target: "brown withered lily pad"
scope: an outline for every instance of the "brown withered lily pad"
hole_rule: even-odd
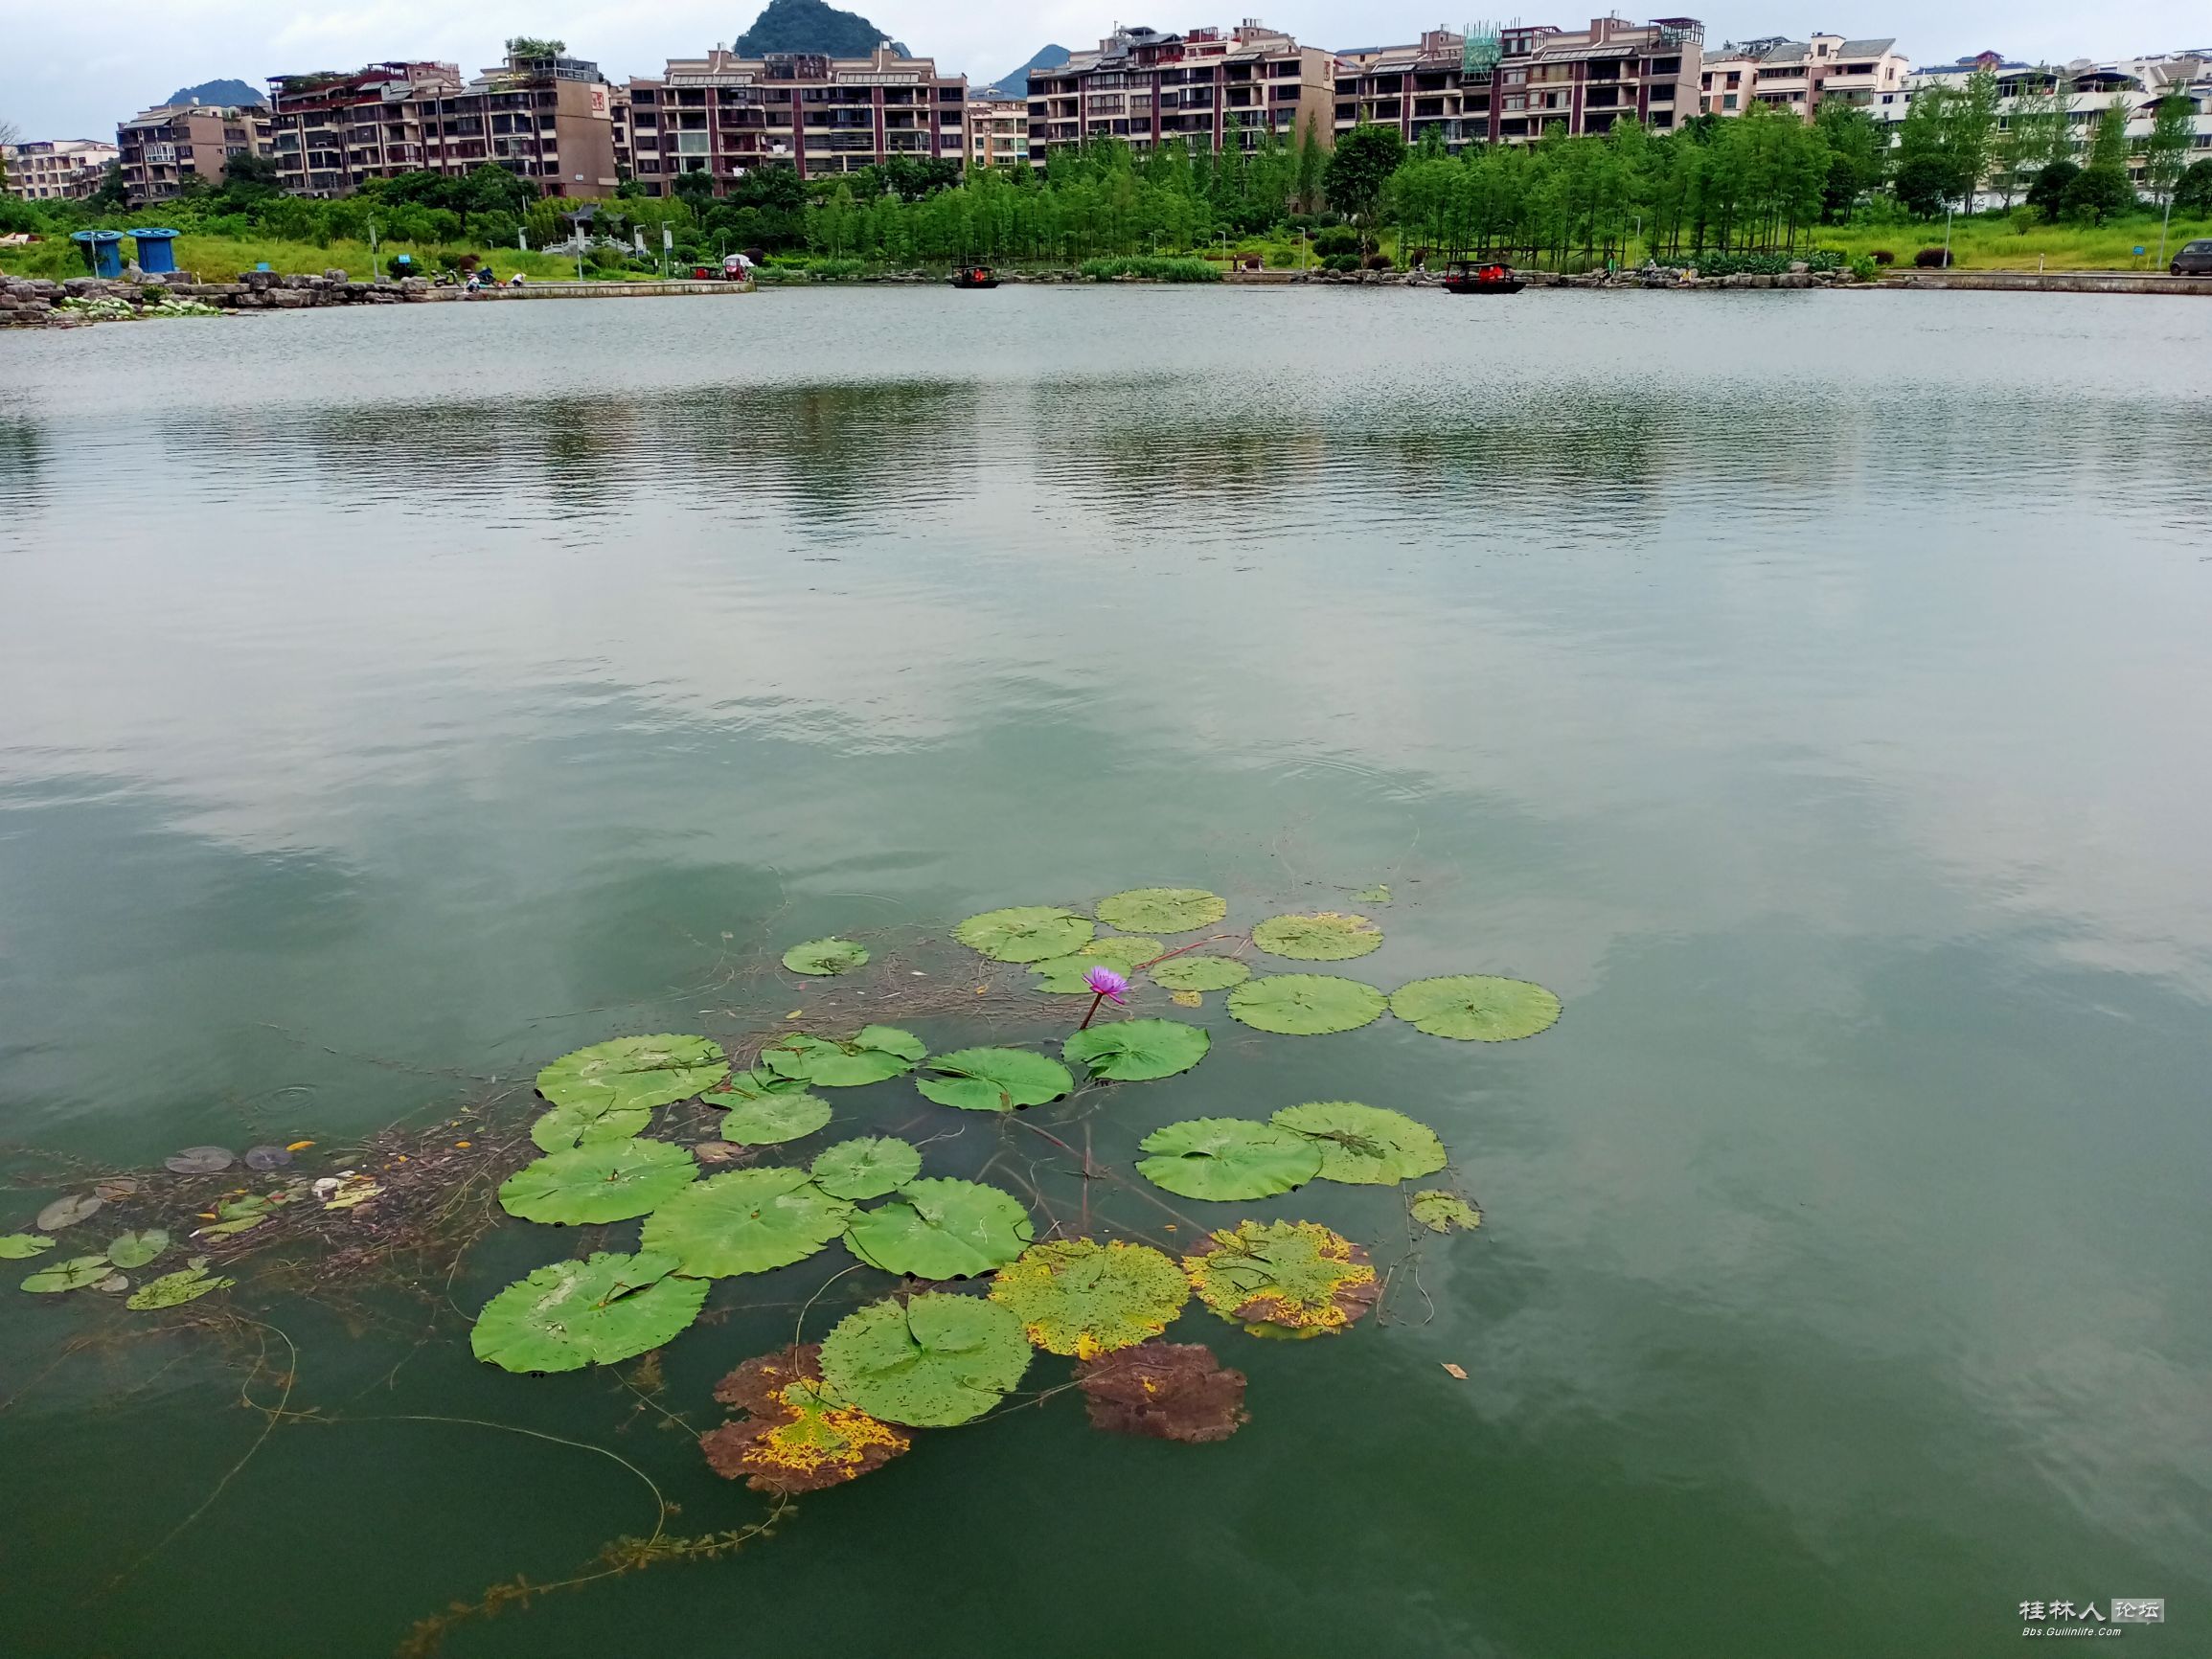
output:
[[[1374,1307],[1381,1290],[1365,1250],[1318,1223],[1246,1220],[1234,1229],[1216,1230],[1184,1258],[1184,1267],[1198,1299],[1223,1318],[1242,1325],[1254,1336],[1302,1339],[1344,1330]]]
[[[708,1465],[727,1479],[744,1478],[753,1490],[787,1494],[819,1490],[853,1480],[909,1449],[910,1438],[883,1421],[840,1402],[823,1383],[817,1361],[819,1344],[810,1344],[746,1360],[720,1380],[713,1397],[740,1415],[700,1438]]]
[[[1150,1341],[1080,1363],[1077,1375],[1094,1426],[1107,1431],[1195,1443],[1225,1440],[1249,1419],[1243,1405],[1247,1377],[1240,1371],[1224,1369],[1207,1347]]]

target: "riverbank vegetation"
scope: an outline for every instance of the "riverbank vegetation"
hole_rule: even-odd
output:
[[[574,202],[532,197],[527,183],[489,164],[463,177],[412,173],[329,202],[284,196],[266,161],[235,162],[225,183],[162,206],[185,267],[222,278],[264,261],[276,271],[370,270],[369,237],[429,271],[478,264],[538,281],[578,275],[579,257],[537,251],[582,234],[583,275],[643,280],[745,251],[784,272],[820,278],[979,261],[1079,267],[1098,276],[1148,271],[1199,281],[1232,260],[1278,268],[1389,266],[1471,254],[1553,269],[1826,255],[1870,270],[1945,245],[1959,267],[2144,269],[2190,237],[2212,234],[2212,159],[2188,165],[2187,124],[2162,105],[2150,138],[2134,146],[2148,195],[2131,182],[2129,142],[2117,119],[2103,119],[2079,148],[2056,98],[1997,125],[1995,80],[1982,75],[1958,91],[1923,91],[1894,136],[1861,109],[1830,102],[1812,125],[1762,103],[1733,118],[1699,117],[1667,133],[1625,120],[1605,135],[1570,137],[1556,127],[1534,146],[1471,146],[1452,155],[1435,136],[1408,148],[1393,128],[1358,127],[1326,151],[1311,128],[1294,142],[1270,129],[1216,155],[1173,142],[1142,153],[1114,139],[1050,152],[1042,169],[962,169],[956,161],[914,158],[818,180],[774,166],[724,183],[687,173],[661,198],[630,180],[580,222]],[[89,204],[0,203],[0,229],[42,232],[50,240],[0,251],[0,271],[45,276],[76,274],[81,261],[66,232],[147,213],[98,200]]]

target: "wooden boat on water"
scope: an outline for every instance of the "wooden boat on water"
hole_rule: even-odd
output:
[[[1448,293],[1511,294],[1520,292],[1525,285],[1510,266],[1502,263],[1455,261],[1448,265],[1443,285]]]
[[[950,285],[956,289],[978,289],[994,288],[999,285],[999,280],[991,267],[982,265],[969,265],[958,269],[950,279]]]

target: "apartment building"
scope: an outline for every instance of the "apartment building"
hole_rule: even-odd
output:
[[[134,206],[176,198],[190,180],[201,180],[212,188],[220,186],[228,158],[240,153],[268,154],[271,147],[268,114],[259,106],[237,108],[188,104],[158,106],[142,112],[118,125],[118,162],[128,201]]]
[[[95,140],[54,140],[0,145],[0,186],[8,193],[25,200],[80,200],[94,193],[120,153],[117,146]]]
[[[1338,55],[1334,80],[1334,129],[1338,136],[1362,124],[1396,125],[1410,144],[1433,129],[1450,150],[1471,143],[1532,143],[1555,125],[1569,134],[1602,134],[1624,118],[1663,132],[1698,114],[1703,24],[1693,18],[1665,18],[1639,25],[1602,17],[1582,32],[1518,24],[1471,37],[1447,30],[1428,31],[1417,45],[1387,47]]]
[[[1029,149],[1028,105],[1024,98],[970,97],[967,102],[965,153],[967,161],[973,166],[1010,167],[1027,165]]]
[[[1049,148],[1106,137],[1120,138],[1140,150],[1171,138],[1218,151],[1233,142],[1252,148],[1269,129],[1288,143],[1311,126],[1324,144],[1332,143],[1334,57],[1247,18],[1231,32],[1208,27],[1174,35],[1141,27],[1120,28],[1094,51],[1077,53],[1058,68],[1031,70],[1027,108],[1031,163],[1041,166]]]
[[[1706,57],[1699,78],[1700,113],[1719,116],[1738,115],[1755,102],[1790,110],[1810,123],[1824,99],[1872,108],[1884,93],[1893,95],[1903,88],[1910,72],[1909,58],[1896,51],[1894,37],[1854,39],[1829,34],[1814,34],[1806,42],[1777,36],[1726,44]]]
[[[546,195],[601,195],[611,193],[618,180],[612,117],[615,90],[592,62],[565,56],[513,56],[467,82],[451,62],[394,59],[349,73],[271,77],[271,144],[285,190],[316,197],[347,195],[371,179],[420,170],[463,174],[490,162],[529,179]]]
[[[631,80],[621,91],[616,160],[649,194],[666,194],[676,175],[707,172],[720,194],[730,181],[757,166],[788,165],[806,178],[855,170],[902,155],[961,160],[968,147],[966,76],[939,74],[932,58],[901,57],[886,45],[868,57],[842,59],[809,54],[740,58],[719,46],[703,58],[668,60],[663,78]]]
[[[1991,52],[1909,73],[1896,92],[1881,95],[1872,111],[1883,124],[1903,123],[1915,96],[1932,86],[1962,90],[1973,74],[1986,68],[1996,77],[1998,131],[2006,130],[2022,99],[2055,99],[2063,105],[2076,159],[2086,153],[2106,110],[2116,105],[2125,110],[2131,177],[2138,189],[2145,188],[2146,158],[2132,150],[2151,133],[2156,102],[2170,95],[2186,96],[2194,105],[2191,161],[2212,158],[2212,47],[2112,60],[2075,59],[2064,65],[2032,64]],[[1976,206],[1996,205],[1997,197],[1985,191],[1976,196]]]

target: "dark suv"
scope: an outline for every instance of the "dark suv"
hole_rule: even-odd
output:
[[[2177,275],[2212,275],[2212,239],[2195,239],[2183,245],[2170,262],[2170,273]]]

